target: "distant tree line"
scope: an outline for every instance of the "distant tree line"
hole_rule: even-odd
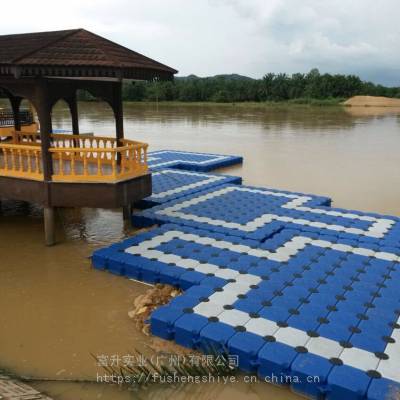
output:
[[[347,98],[357,95],[367,95],[393,97],[400,97],[400,87],[387,87],[369,82],[364,82],[356,75],[327,74],[320,74],[317,69],[312,69],[308,74],[297,73],[290,75],[283,73],[277,74],[269,73],[261,79],[253,79],[237,75],[222,75],[213,77],[201,78],[190,76],[183,78],[177,78],[172,82],[133,82],[125,83],[123,89],[123,99],[129,101],[157,101],[210,102],[277,101],[283,101],[310,98],[309,99]]]

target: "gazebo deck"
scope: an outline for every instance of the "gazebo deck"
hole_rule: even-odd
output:
[[[49,150],[52,156],[52,172],[51,181],[45,181],[43,171],[40,141],[40,135],[36,133],[22,132],[14,132],[12,139],[6,142],[0,143],[0,178],[3,183],[4,191],[14,198],[46,204],[45,196],[39,196],[35,188],[42,187],[44,183],[49,186],[51,195],[49,201],[52,205],[61,206],[78,205],[82,206],[117,207],[125,204],[123,192],[131,188],[139,186],[136,197],[151,194],[151,181],[147,165],[147,144],[126,139],[122,139],[118,142],[116,138],[83,135],[52,134],[50,138],[51,144]],[[72,196],[79,196],[73,200]]]
[[[136,177],[147,173],[147,144],[126,139],[122,139],[118,142],[115,138],[84,135],[53,134],[50,136],[51,144],[49,151],[52,155],[52,161],[53,169],[52,180],[56,182],[115,182]],[[40,142],[40,135],[36,133],[22,132],[14,132],[11,141],[0,143],[0,175],[26,179],[43,180],[43,171]]]
[[[95,160],[89,160],[86,165],[82,156],[75,156],[75,161],[71,160],[68,156],[65,160],[62,155],[61,160],[53,155],[53,182],[78,182],[85,183],[116,182],[141,175],[139,170],[133,173],[124,173],[124,168],[116,163],[114,168],[109,160],[105,161],[100,159],[100,168]],[[0,145],[0,176],[6,176],[24,179],[29,179],[42,181],[44,180],[42,172],[36,172],[36,149],[26,149],[30,146],[21,146],[15,147],[16,151],[8,153],[3,151]],[[40,158],[39,161],[39,171],[42,171],[42,166]],[[14,168],[10,168],[14,156]],[[31,165],[31,171],[28,170]]]

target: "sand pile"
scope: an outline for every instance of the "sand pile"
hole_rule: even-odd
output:
[[[342,103],[347,106],[351,106],[380,107],[400,107],[400,99],[383,97],[373,96],[354,96]]]

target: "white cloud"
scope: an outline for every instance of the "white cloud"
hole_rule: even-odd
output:
[[[16,16],[2,19],[0,34],[84,27],[179,69],[181,75],[194,73],[200,76],[235,72],[260,78],[266,72],[304,72],[314,67],[326,72],[358,73],[365,79],[373,78],[382,82],[400,85],[400,56],[398,49],[400,34],[398,19],[400,4],[397,0],[354,0],[350,2],[346,0],[148,0],[74,0],[62,1],[40,0],[34,1],[21,0],[2,4],[2,15]]]

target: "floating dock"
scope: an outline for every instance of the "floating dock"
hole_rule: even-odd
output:
[[[346,399],[379,399],[396,398],[400,389],[400,245],[399,218],[329,207],[330,199],[325,197],[228,184],[222,184],[159,205],[135,215],[134,222],[144,225],[157,223],[161,226],[95,252],[91,260],[96,268],[150,283],[166,283],[182,288],[184,293],[152,313],[151,328],[153,334],[187,347],[203,351],[213,347],[238,356],[240,369],[264,377],[276,376],[282,382],[289,382],[293,391],[311,398]]]
[[[264,240],[283,228],[290,220],[304,222],[304,212],[297,209],[310,209],[314,206],[330,205],[331,200],[325,197],[245,186],[233,185],[220,185],[210,189],[192,194],[139,213],[135,213],[133,217],[133,224],[140,227],[171,222],[256,240]],[[300,214],[297,219],[289,216],[294,211]],[[319,214],[310,214],[318,220],[324,218]]]
[[[237,156],[203,153],[199,153],[183,151],[167,150],[159,150],[161,151],[149,152],[147,161],[150,169],[154,170],[162,168],[171,168],[189,170],[194,171],[205,172],[220,168],[242,163],[244,158]]]
[[[241,177],[216,174],[208,174],[200,172],[189,171],[167,168],[152,173],[152,195],[139,202],[136,206],[140,208],[148,208],[166,203],[173,200],[210,188],[224,184],[241,184],[242,180]]]

